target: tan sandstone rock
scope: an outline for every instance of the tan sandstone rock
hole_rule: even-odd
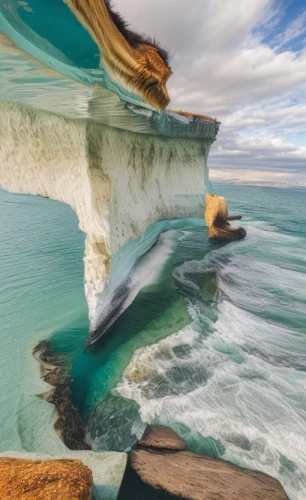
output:
[[[189,452],[150,451],[140,449],[130,452],[130,464],[144,482],[157,490],[161,490],[177,497],[190,500],[287,500],[286,493],[278,481],[264,474],[241,468],[224,461],[213,459],[209,457],[197,455]]]
[[[161,425],[148,425],[141,440],[139,442],[139,446],[148,448],[152,448],[174,450],[180,451],[186,449],[186,442],[175,432],[169,427]]]
[[[226,201],[224,197],[220,197],[214,194],[206,195],[206,204],[205,217],[207,225],[209,229],[209,238],[225,239],[230,240],[236,240],[243,239],[246,235],[246,231],[242,228],[238,228],[230,225],[228,221],[229,219],[228,210]]]
[[[1,500],[90,500],[91,498],[93,483],[93,477],[90,468],[86,466],[79,460],[61,460],[35,461],[23,459],[5,458],[0,458],[0,496]]]

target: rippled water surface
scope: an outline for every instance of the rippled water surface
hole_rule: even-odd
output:
[[[51,424],[53,415],[52,407],[35,396],[45,391],[49,387],[39,379],[39,368],[31,353],[38,341],[48,337],[57,330],[68,332],[76,328],[88,329],[87,308],[83,288],[83,269],[84,235],[78,230],[77,219],[72,210],[66,205],[42,198],[23,195],[14,195],[0,190],[0,379],[0,451],[15,450],[39,451],[46,452],[59,452],[63,447],[55,435]]]
[[[37,383],[36,365],[30,360],[31,349],[39,339],[51,336],[54,349],[67,354],[73,376],[72,397],[89,429],[89,436],[95,449],[124,450],[133,444],[147,422],[169,423],[186,438],[190,449],[226,459],[238,464],[263,471],[281,480],[292,500],[306,500],[306,478],[306,191],[302,189],[284,189],[217,185],[217,193],[227,196],[230,212],[241,214],[249,236],[243,241],[225,245],[208,243],[206,229],[201,221],[180,221],[165,236],[168,242],[167,253],[158,242],[154,252],[160,252],[156,272],[112,328],[105,342],[83,353],[88,328],[83,290],[82,266],[83,236],[78,230],[75,218],[67,207],[47,200],[23,196],[17,198],[1,192],[1,269],[2,282],[0,300],[2,350],[1,371],[11,375],[4,379],[5,397],[0,411],[7,433],[15,434],[16,416],[21,414],[25,435],[28,431],[27,419],[36,403],[33,385]],[[41,401],[37,411],[44,413],[43,423],[50,416],[47,403]],[[140,261],[133,270],[136,276],[144,272]],[[41,423],[37,417],[35,439]],[[14,415],[12,423],[7,417],[10,411]]]

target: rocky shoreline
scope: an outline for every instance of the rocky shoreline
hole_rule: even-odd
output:
[[[127,500],[131,498],[149,500],[165,500],[177,498],[189,500],[256,500],[260,499],[269,500],[287,500],[287,495],[279,482],[267,475],[256,471],[245,469],[224,461],[186,451],[186,442],[175,432],[171,428],[160,425],[148,425],[142,437],[128,454],[128,462],[119,492],[118,500]],[[69,367],[65,358],[55,354],[49,341],[41,341],[33,351],[33,355],[40,364],[41,376],[53,389],[39,396],[55,406],[57,416],[54,426],[58,435],[69,449],[77,452],[83,450],[90,450],[90,446],[86,439],[86,431],[77,409],[70,400],[71,391],[69,386],[73,379],[68,375]],[[91,498],[87,497],[71,496],[71,498]],[[0,471],[2,466],[0,461]]]
[[[126,468],[126,453],[81,451],[71,452],[56,457],[34,454],[7,452],[0,455],[0,484],[1,500],[28,500],[32,499],[91,500],[163,500],[177,499],[194,500],[289,500],[280,483],[275,479],[263,473],[242,468],[225,461],[186,451],[186,442],[171,429],[164,426],[154,425],[148,426],[142,438],[128,454],[128,464]]]

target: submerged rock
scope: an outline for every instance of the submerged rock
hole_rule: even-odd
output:
[[[34,499],[49,500],[57,499],[64,500],[91,500],[93,485],[93,478],[92,471],[79,460],[62,460],[34,461],[25,459],[5,458],[0,458],[0,484],[1,500],[30,500]]]
[[[149,425],[146,429],[142,438],[139,442],[139,446],[150,448],[154,448],[172,450],[180,451],[186,449],[186,442],[175,432],[170,428],[166,426],[160,425]]]
[[[77,409],[70,400],[71,391],[69,386],[73,379],[66,375],[65,364],[60,356],[56,356],[52,349],[52,345],[47,341],[42,341],[33,349],[33,355],[40,364],[42,379],[53,387],[50,391],[38,396],[55,406],[57,413],[57,418],[55,422],[54,427],[58,435],[70,450],[89,450],[92,448],[86,440],[86,430]]]
[[[227,205],[226,201],[224,197],[220,197],[214,194],[210,194],[206,196],[206,207],[205,216],[206,222],[209,228],[209,238],[223,239],[228,240],[238,240],[243,239],[246,235],[246,231],[242,228],[238,228],[230,225],[228,221],[231,220],[236,220],[241,216],[236,216],[230,217],[228,213]]]

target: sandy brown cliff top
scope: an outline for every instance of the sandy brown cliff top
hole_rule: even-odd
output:
[[[93,478],[91,470],[79,460],[61,460],[35,461],[23,459],[7,458],[0,458],[0,500],[90,500],[93,486]]]

